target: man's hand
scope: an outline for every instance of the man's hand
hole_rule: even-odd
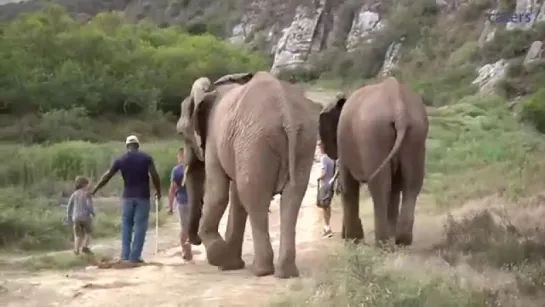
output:
[[[161,192],[160,190],[156,190],[155,195],[156,199],[160,201],[161,199]]]

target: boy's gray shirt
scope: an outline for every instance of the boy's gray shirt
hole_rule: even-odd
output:
[[[94,216],[94,206],[92,200],[88,195],[86,191],[80,190],[76,190],[70,197],[68,202],[67,211],[67,219],[72,222],[77,221],[87,221],[91,219],[91,216]]]
[[[320,184],[324,187],[330,187],[329,182],[333,177],[335,173],[335,161],[330,158],[326,154],[322,154],[320,158],[322,169],[326,173],[324,178],[322,178]]]

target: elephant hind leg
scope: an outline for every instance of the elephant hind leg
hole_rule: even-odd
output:
[[[207,161],[205,185],[205,191],[203,209],[203,214],[198,234],[202,240],[206,250],[208,262],[212,265],[217,266],[221,266],[225,260],[225,255],[227,251],[227,247],[226,243],[221,236],[218,231],[219,224],[222,217],[228,204],[229,198],[229,179],[217,161]]]
[[[296,169],[296,174],[297,178],[291,180],[285,188],[282,193],[280,205],[280,237],[279,252],[275,275],[278,278],[287,278],[298,277],[300,274],[296,264],[296,226],[299,213],[308,184],[313,161],[312,157],[309,155],[308,159],[301,159]]]
[[[413,241],[413,232],[415,209],[417,199],[423,185],[425,157],[425,148],[423,144],[417,144],[415,147],[414,143],[411,148],[412,150],[410,154],[406,153],[400,155],[402,160],[401,164],[402,188],[402,201],[400,213],[396,229],[396,244],[401,245],[411,245]]]
[[[392,234],[389,233],[388,213],[390,204],[392,180],[391,173],[391,165],[386,165],[381,172],[379,172],[373,180],[368,183],[368,187],[373,201],[374,209],[375,236],[375,240],[378,245],[386,244],[390,238]]]
[[[392,177],[392,182],[391,186],[390,199],[388,207],[388,211],[387,216],[388,214],[389,234],[395,234],[396,230],[399,213],[400,203],[401,197],[402,181],[401,172],[399,168],[393,172]]]
[[[242,258],[242,248],[246,223],[247,215],[248,215],[241,202],[238,193],[236,184],[232,181],[230,191],[230,203],[229,216],[225,235],[226,241],[231,258],[225,261],[220,268],[223,270],[235,270],[244,268],[245,264]]]
[[[255,276],[265,276],[274,274],[274,253],[271,245],[269,233],[269,215],[268,210],[271,199],[271,191],[267,190],[268,186],[272,191],[273,183],[263,183],[264,179],[273,178],[262,173],[260,182],[256,180],[246,182],[246,184],[237,181],[237,188],[240,199],[249,217],[252,233],[254,248],[254,253],[253,272]],[[260,178],[259,176],[252,176],[249,178]]]
[[[358,244],[360,240],[363,241],[364,237],[364,233],[360,218],[359,217],[359,206],[360,184],[349,172],[345,167],[341,165],[339,171],[339,177],[342,188],[341,195],[343,211],[343,218],[341,236],[344,239],[351,240]]]

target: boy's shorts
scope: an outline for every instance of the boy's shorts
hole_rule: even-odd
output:
[[[333,197],[333,187],[329,185],[321,185],[318,191],[318,195],[317,206],[321,208],[326,208],[330,206],[331,205],[331,201]]]
[[[182,232],[188,232],[189,222],[189,204],[180,204],[176,201],[174,201],[180,224]]]
[[[74,224],[74,233],[76,237],[85,237],[83,236],[88,235],[92,234],[92,222],[89,220],[85,220],[83,221],[75,221]]]

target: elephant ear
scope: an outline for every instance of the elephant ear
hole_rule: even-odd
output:
[[[204,161],[204,154],[207,132],[207,124],[210,111],[216,95],[216,91],[209,91],[211,85],[209,79],[205,77],[201,77],[195,81],[192,87],[190,96],[193,102],[193,107],[192,114],[190,115],[192,122],[192,126],[194,130],[195,141],[198,153],[197,156],[201,161]]]
[[[250,81],[253,78],[254,74],[252,73],[239,73],[235,74],[232,74],[223,76],[218,79],[214,82],[212,86],[216,87],[223,84],[232,83],[237,83],[241,85],[243,85]]]
[[[202,104],[206,104],[207,97],[210,84],[210,80],[205,77],[201,77],[193,83],[190,94],[181,104],[181,115],[176,127],[178,132],[181,133],[186,144],[190,145],[193,150],[195,155],[199,160],[204,161],[204,150],[203,146],[204,142],[203,137],[205,132],[203,128],[205,120],[203,117],[205,108]]]
[[[339,118],[343,107],[347,99],[345,93],[336,93],[335,101],[323,108],[320,114],[319,121],[319,132],[320,138],[324,146],[325,151],[328,156],[333,159],[337,159],[337,130]]]

